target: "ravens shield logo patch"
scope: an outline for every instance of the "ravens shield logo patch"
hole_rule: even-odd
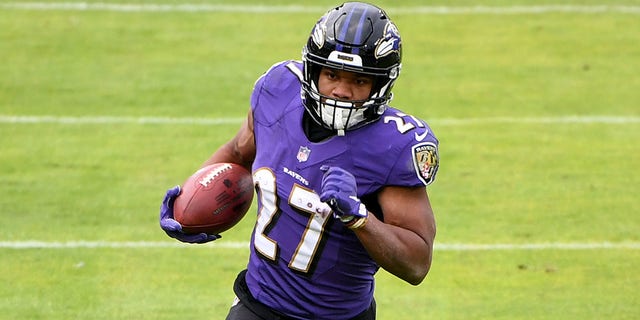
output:
[[[439,165],[439,158],[437,146],[433,143],[428,142],[414,145],[412,149],[414,166],[417,174],[421,181],[426,185],[428,185],[434,181]]]

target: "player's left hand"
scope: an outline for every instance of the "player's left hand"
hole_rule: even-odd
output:
[[[367,220],[368,215],[368,211],[357,196],[357,186],[355,178],[350,172],[339,167],[322,166],[320,169],[324,172],[321,188],[320,200],[327,203],[332,209],[337,217],[348,227],[352,229],[357,229],[363,227]]]

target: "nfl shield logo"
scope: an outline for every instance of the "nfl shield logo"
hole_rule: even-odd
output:
[[[302,146],[301,146],[297,154],[297,160],[300,162],[305,162],[308,160],[309,156],[311,150],[309,148]]]

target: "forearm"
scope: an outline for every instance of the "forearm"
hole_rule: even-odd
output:
[[[432,257],[433,241],[427,241],[412,231],[381,222],[373,214],[369,214],[368,220],[365,226],[354,231],[369,254],[382,268],[413,285],[417,285],[421,283],[426,276],[430,268]]]
[[[435,222],[426,191],[423,187],[408,187],[388,186],[377,192],[377,199],[384,217],[384,223],[377,218],[373,213],[369,212],[357,197],[357,188],[355,178],[350,172],[338,167],[323,166],[319,169],[325,172],[322,180],[320,200],[328,204],[345,226],[353,230],[371,257],[384,269],[404,280],[414,285],[421,283],[429,270],[431,262],[433,243],[435,236]]]

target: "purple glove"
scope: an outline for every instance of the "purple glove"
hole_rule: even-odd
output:
[[[337,217],[348,227],[352,229],[357,229],[363,227],[367,221],[368,211],[357,196],[357,187],[355,178],[350,172],[338,167],[330,167],[325,165],[320,168],[324,173],[321,188],[320,200],[327,203],[332,209]]]
[[[161,206],[160,213],[160,226],[169,236],[183,242],[190,243],[206,243],[222,237],[219,235],[210,235],[205,233],[195,234],[187,234],[183,233],[181,224],[173,218],[173,205],[175,200],[181,191],[180,186],[175,186],[167,191]]]

